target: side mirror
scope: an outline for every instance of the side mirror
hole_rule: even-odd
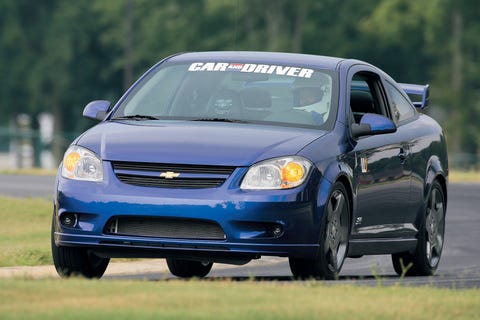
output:
[[[352,124],[351,130],[353,137],[357,138],[362,136],[371,135],[375,135],[391,133],[396,132],[397,128],[392,120],[384,116],[376,114],[366,113],[361,119],[360,124]]]
[[[110,101],[102,100],[96,100],[87,104],[83,111],[83,116],[90,119],[97,120],[101,121],[105,119],[107,113],[110,106]]]

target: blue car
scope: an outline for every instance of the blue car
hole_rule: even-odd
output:
[[[391,255],[394,268],[399,275],[432,275],[438,266],[443,248],[447,199],[448,165],[445,137],[438,123],[420,111],[428,105],[428,86],[397,83],[383,71],[363,61],[311,55],[257,52],[201,52],[176,54],[162,60],[145,73],[114,106],[103,100],[93,101],[84,108],[83,116],[101,121],[77,138],[66,151],[56,179],[52,225],[52,254],[56,269],[61,276],[101,277],[112,257],[165,258],[172,274],[181,277],[205,277],[215,263],[243,265],[262,256],[288,257],[293,277],[300,278],[337,279],[346,258],[383,254]]]

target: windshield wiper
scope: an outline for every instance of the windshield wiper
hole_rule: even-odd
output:
[[[139,121],[144,120],[158,120],[159,118],[149,115],[143,115],[137,114],[135,115],[129,115],[112,118],[111,120],[135,120]]]
[[[241,123],[247,123],[247,121],[235,119],[221,118],[217,118],[213,117],[211,118],[201,118],[190,120],[193,121],[203,121],[220,122],[224,122]]]

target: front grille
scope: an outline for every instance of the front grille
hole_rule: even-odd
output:
[[[174,164],[145,163],[137,162],[122,162],[114,161],[112,163],[113,169],[118,179],[125,183],[138,186],[172,188],[213,188],[221,186],[225,181],[234,171],[236,167],[226,166],[190,165]]]
[[[192,173],[213,174],[230,175],[235,169],[235,167],[227,166],[219,166],[197,165],[166,164],[154,163],[132,162],[126,162],[114,161],[112,163],[115,170],[123,170],[146,171],[165,172],[172,171],[177,172]]]
[[[226,236],[221,227],[216,223],[211,221],[191,219],[168,218],[146,217],[113,217],[106,225],[104,231],[105,234],[146,237],[167,238],[206,240],[225,240]]]
[[[123,182],[129,184],[140,186],[153,187],[159,187],[182,188],[212,188],[220,186],[226,179],[185,179],[177,178],[170,180],[165,178],[155,177],[148,177],[135,175],[121,174],[117,174],[118,179]]]

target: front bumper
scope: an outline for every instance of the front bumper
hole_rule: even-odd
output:
[[[55,201],[54,238],[57,246],[86,247],[103,257],[172,257],[198,259],[219,262],[240,263],[263,255],[306,258],[311,258],[317,256],[320,225],[323,207],[321,191],[328,193],[330,183],[324,179],[320,182],[320,174],[314,169],[307,183],[297,188],[286,190],[243,191],[237,187],[247,168],[237,168],[222,186],[217,188],[195,189],[177,189],[142,187],[125,184],[117,179],[109,162],[104,161],[104,181],[100,183],[75,181],[58,177]],[[190,239],[114,234],[106,233],[105,226],[116,217],[130,217],[186,219],[193,221],[210,221],[218,224],[225,234],[224,239]],[[74,227],[66,227],[61,224],[59,217],[68,213],[75,213],[79,219]],[[272,233],[272,227],[280,226],[281,232]]]

